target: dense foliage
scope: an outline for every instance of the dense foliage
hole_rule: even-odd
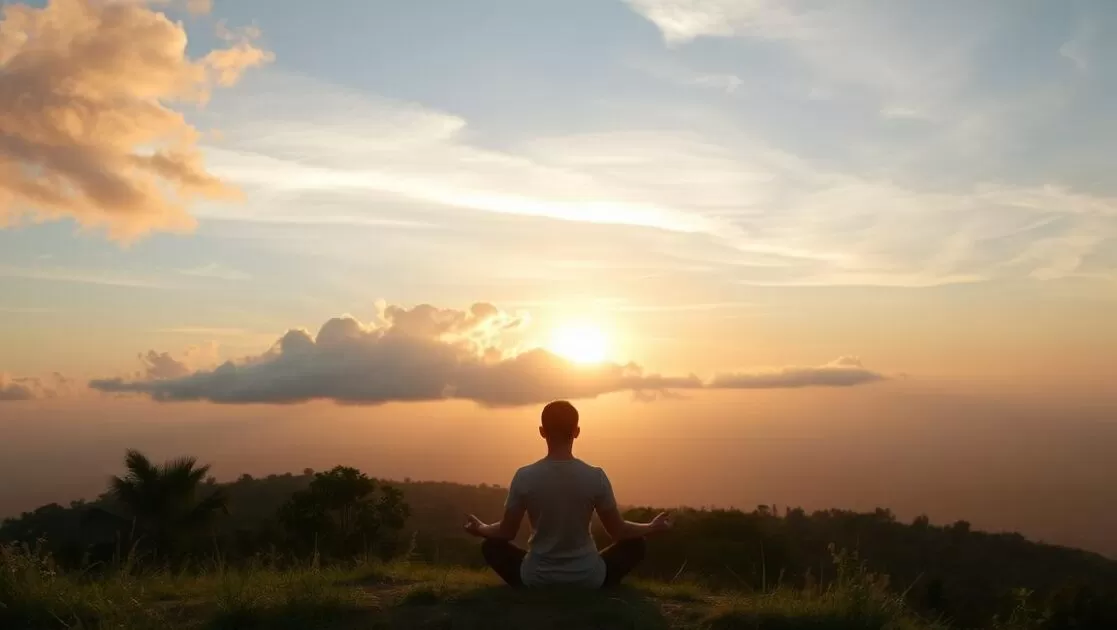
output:
[[[307,489],[294,492],[278,511],[278,520],[289,536],[290,548],[298,552],[320,553],[324,550],[334,557],[343,558],[362,555],[367,557],[377,541],[382,529],[399,530],[410,512],[398,489],[387,485],[382,486],[380,497],[373,498],[379,483],[355,468],[338,466],[328,472],[315,474]],[[391,538],[376,548],[380,557],[391,557],[396,552]]]
[[[177,557],[218,557],[223,565],[250,565],[265,557],[270,566],[298,566],[310,556],[326,562],[395,557],[441,565],[480,566],[477,544],[461,530],[462,515],[471,512],[493,519],[498,518],[506,494],[503,488],[405,480],[387,485],[351,468],[253,478],[247,475],[227,484],[202,479],[192,459],[155,466],[130,453],[125,476],[112,482],[112,490],[91,503],[76,502],[67,507],[52,504],[3,522],[0,541],[42,542],[60,564],[89,571],[121,557],[134,530],[161,552],[158,561],[171,562]],[[885,508],[867,513],[837,510],[813,512],[759,505],[754,511],[685,509],[676,513],[674,531],[652,540],[648,557],[637,573],[640,578],[694,582],[711,591],[769,592],[781,588],[823,592],[838,579],[833,562],[835,554],[850,553],[889,582],[889,588],[922,614],[970,627],[1025,610],[1052,628],[1117,627],[1117,562],[1088,552],[1031,542],[1019,535],[976,532],[964,521],[937,527],[924,517],[902,524]],[[652,508],[629,509],[629,518],[644,519]],[[158,487],[164,488],[166,503],[148,496]],[[117,514],[118,521],[89,518],[97,513]]]

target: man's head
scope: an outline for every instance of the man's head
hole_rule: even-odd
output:
[[[581,433],[578,425],[579,417],[577,409],[569,402],[560,400],[549,403],[542,409],[540,435],[550,444],[563,444],[572,442]]]

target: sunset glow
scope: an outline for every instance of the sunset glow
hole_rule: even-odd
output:
[[[923,523],[911,550],[874,547],[874,559],[937,558],[939,540],[987,561],[951,522],[1117,556],[1117,185],[1112,179],[1117,141],[1117,0],[1035,2],[746,0],[453,1],[0,0],[0,480],[0,545],[4,518],[102,495],[132,448],[159,462],[194,456],[221,482],[252,476],[283,475],[353,466],[377,480],[468,483],[467,497],[485,497],[547,451],[539,430],[545,405],[566,400],[579,412],[576,458],[608,472],[618,505],[795,510],[893,510],[872,527]],[[753,536],[734,565],[704,546],[717,576],[762,563],[802,578],[796,548],[781,546],[777,558]],[[427,535],[459,528],[457,500],[414,515],[444,513],[453,522],[408,521],[432,549],[459,550]],[[923,599],[940,568],[918,565],[892,579]],[[692,555],[681,580],[709,574]],[[219,531],[240,532],[239,506]]]
[[[608,339],[600,327],[587,323],[574,323],[561,326],[553,332],[548,348],[552,352],[574,362],[584,364],[601,363],[607,359],[609,347]]]

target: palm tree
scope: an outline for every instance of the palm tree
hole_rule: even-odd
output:
[[[196,458],[186,457],[170,460],[159,466],[137,450],[128,450],[125,459],[127,473],[123,476],[113,476],[110,480],[110,494],[126,516],[117,515],[117,520],[126,520],[130,526],[132,540],[144,539],[158,551],[170,552],[210,525],[219,513],[227,513],[227,497],[221,489],[216,489],[201,497],[199,491],[211,466],[198,466]]]

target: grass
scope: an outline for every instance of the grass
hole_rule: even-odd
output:
[[[55,570],[49,558],[24,547],[0,547],[0,628],[7,630],[70,628],[128,630],[176,628],[215,629],[432,629],[458,630],[518,628],[641,629],[671,628],[725,630],[748,629],[799,630],[861,629],[934,630],[942,626],[916,618],[871,575],[853,569],[848,580],[821,593],[780,589],[766,594],[714,593],[689,583],[638,583],[610,593],[566,590],[512,590],[500,585],[494,575],[471,570],[406,563],[284,570],[263,567],[232,570],[219,567],[185,573],[124,568],[98,574],[64,574]]]

